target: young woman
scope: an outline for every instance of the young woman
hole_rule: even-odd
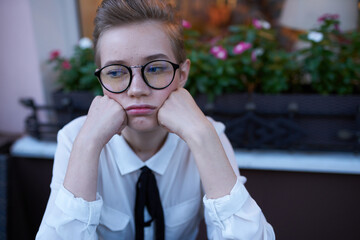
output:
[[[98,10],[95,22],[94,39],[98,69],[95,73],[103,87],[104,96],[98,96],[93,100],[87,116],[77,118],[58,132],[58,146],[55,156],[51,193],[37,239],[196,239],[199,223],[205,214],[208,239],[274,239],[273,229],[267,222],[260,209],[244,187],[244,178],[240,176],[232,148],[224,133],[224,125],[206,117],[198,107],[191,96],[184,88],[190,68],[190,62],[185,56],[183,45],[181,24],[170,7],[160,0],[104,0]]]

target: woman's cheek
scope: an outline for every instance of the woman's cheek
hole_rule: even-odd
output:
[[[114,100],[122,106],[124,105],[121,102],[121,93],[119,94],[112,93],[108,91],[103,88],[103,94]]]

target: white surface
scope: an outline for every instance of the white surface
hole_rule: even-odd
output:
[[[238,165],[240,169],[253,169],[266,170],[289,171],[312,172],[340,173],[353,174],[360,174],[360,154],[341,152],[303,152],[285,151],[245,150],[236,149],[235,153]],[[29,136],[24,136],[15,142],[11,148],[11,152],[12,156],[23,157],[32,157],[53,159],[56,148],[57,142],[41,141]]]
[[[238,165],[239,165],[240,169],[253,169],[272,170],[289,171],[316,172],[337,173],[360,174],[360,154],[340,152],[302,152],[280,151],[273,151],[255,150],[251,151],[243,150],[236,150],[235,152]]]
[[[53,159],[57,145],[56,142],[44,141],[39,140],[30,136],[24,136],[16,141],[11,147],[10,151],[12,156],[19,157],[46,158]]]

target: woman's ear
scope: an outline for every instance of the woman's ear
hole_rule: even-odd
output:
[[[180,72],[180,76],[179,87],[184,87],[187,81],[190,69],[190,67],[191,63],[189,59],[186,59],[182,64],[181,63],[179,68]]]

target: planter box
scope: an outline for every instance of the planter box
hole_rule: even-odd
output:
[[[200,107],[207,114],[218,120],[223,121],[227,127],[227,134],[234,147],[253,149],[279,149],[314,150],[355,151],[360,150],[360,96],[331,96],[290,94],[286,95],[238,94],[227,94],[217,98],[214,103],[210,104],[206,102],[206,96],[200,96],[196,99]]]
[[[95,97],[93,93],[89,91],[73,91],[71,92],[57,91],[53,93],[53,99],[54,105],[56,110],[57,120],[60,126],[61,127],[75,118],[84,115],[86,115],[93,99]]]

